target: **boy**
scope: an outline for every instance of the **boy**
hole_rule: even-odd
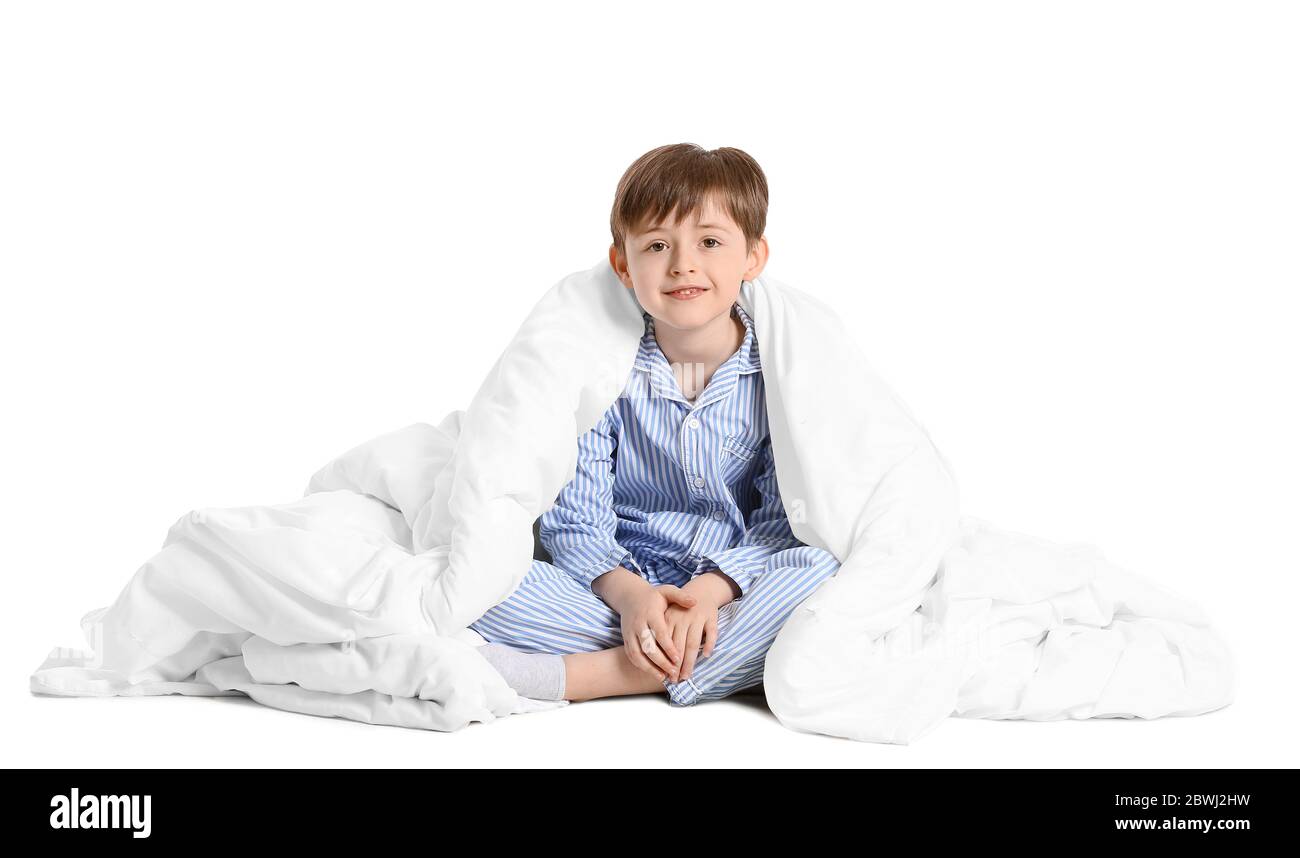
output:
[[[532,698],[577,700],[666,691],[672,703],[684,706],[760,685],[766,652],[791,612],[839,567],[830,552],[803,544],[793,535],[779,495],[768,429],[758,342],[749,316],[736,302],[742,282],[757,277],[766,264],[767,182],[758,164],[741,150],[681,144],[653,149],[630,166],[620,181],[611,217],[610,264],[641,305],[647,325],[626,388],[594,428],[580,438],[576,474],[539,521],[541,542],[555,562],[536,560],[516,591],[470,626],[489,642],[479,650],[519,694]]]

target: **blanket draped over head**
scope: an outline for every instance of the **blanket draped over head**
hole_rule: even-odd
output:
[[[593,427],[624,389],[644,328],[642,308],[605,260],[564,278],[543,294],[488,373],[467,409],[381,435],[338,456],[311,476],[304,497],[285,504],[191,510],[171,526],[162,549],[135,572],[113,604],[86,614],[81,623],[91,650],[55,648],[29,681],[33,692],[57,695],[244,695],[281,710],[448,731],[501,716],[566,705],[518,697],[475,648],[483,640],[467,626],[510,595],[528,571],[537,550],[535,523],[575,474],[578,437]],[[1057,545],[961,516],[951,469],[920,424],[869,367],[837,314],[809,295],[770,277],[744,282],[737,300],[753,319],[760,350],[777,482],[794,533],[802,542],[829,550],[842,566],[793,612],[768,653],[762,685],[770,710],[788,728],[875,742],[909,743],[951,716],[1036,720],[1197,715],[1231,703],[1236,683],[1232,654],[1195,603],[1109,562],[1091,547]]]

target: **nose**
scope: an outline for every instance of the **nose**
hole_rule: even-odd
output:
[[[692,273],[696,270],[691,261],[679,256],[673,260],[673,264],[670,267],[674,276],[679,276],[684,272],[688,272]]]

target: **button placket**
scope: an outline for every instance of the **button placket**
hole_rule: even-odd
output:
[[[688,486],[693,494],[698,497],[704,497],[702,489],[706,482],[700,474],[701,470],[696,453],[701,447],[699,432],[701,421],[689,412],[683,424],[682,437],[682,462]]]
[[[708,520],[700,520],[696,526],[690,544],[687,549],[685,559],[686,565],[691,565],[693,572],[695,564],[711,544],[711,535]]]

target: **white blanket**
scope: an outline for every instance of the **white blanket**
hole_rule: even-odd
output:
[[[172,525],[162,550],[137,570],[113,605],[90,612],[82,622],[91,651],[56,649],[31,678],[33,692],[58,695],[242,694],[284,710],[441,730],[562,704],[518,697],[478,653],[470,623],[510,594],[527,572],[535,552],[534,523],[575,473],[578,437],[592,427],[624,388],[644,326],[640,306],[604,260],[553,285],[530,312],[466,409],[449,412],[436,427],[421,422],[374,439],[339,456],[312,475],[304,497],[287,504],[192,511]],[[744,283],[738,300],[753,319],[760,348],[778,485],[796,537],[834,553],[842,567],[794,612],[769,652],[763,681],[769,707],[789,728],[877,742],[909,743],[949,717],[1050,719],[1195,715],[1230,704],[1236,684],[1232,655],[1196,605],[1108,562],[1088,547],[1057,546],[961,516],[950,468],[919,423],[870,368],[835,313],[815,298],[769,277]]]

